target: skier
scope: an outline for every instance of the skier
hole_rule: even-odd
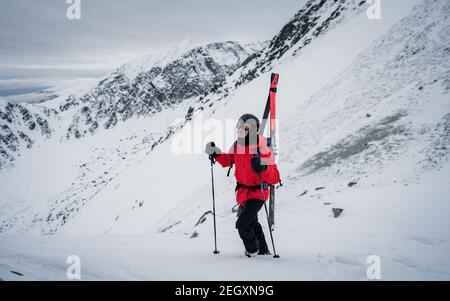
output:
[[[237,131],[238,139],[230,149],[228,153],[224,153],[216,146],[214,142],[210,142],[206,146],[205,152],[209,155],[210,159],[219,162],[222,167],[230,167],[235,166],[235,176],[237,181],[236,192],[236,199],[239,206],[238,218],[236,223],[236,227],[245,247],[245,255],[251,257],[257,255],[270,255],[262,228],[258,220],[258,213],[269,197],[269,193],[268,186],[276,184],[280,182],[280,175],[272,153],[267,145],[267,139],[258,134],[260,123],[256,116],[249,114],[245,114],[239,120],[237,124]],[[261,184],[264,191],[264,198],[261,189]]]

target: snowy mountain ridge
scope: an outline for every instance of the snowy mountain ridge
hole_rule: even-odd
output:
[[[67,136],[73,136],[79,138],[89,132],[93,134],[99,126],[107,129],[114,126],[120,121],[124,121],[132,117],[149,116],[200,94],[221,83],[248,55],[242,47],[236,42],[225,42],[223,43],[215,43],[201,47],[194,48],[173,61],[167,58],[157,62],[150,70],[139,73],[133,78],[128,77],[124,68],[120,68],[102,81],[90,92],[78,99],[70,98],[59,107],[64,112],[72,107],[77,107],[73,120],[68,129]],[[168,54],[170,58],[180,56],[180,50],[176,49],[176,55]],[[129,69],[131,65],[127,65]]]
[[[163,68],[170,63],[180,58],[189,51],[194,48],[198,47],[191,38],[187,38],[178,45],[168,50],[164,49],[146,56],[141,57],[137,59],[126,63],[119,67],[117,70],[118,73],[122,73],[131,81],[135,79],[140,73],[147,72],[156,67]]]
[[[59,98],[48,102],[49,110],[62,117],[56,119],[48,114],[40,117],[38,121],[55,126],[48,131],[57,131],[60,139],[81,138],[87,134],[94,134],[99,127],[107,129],[115,126],[118,122],[127,120],[131,118],[148,117],[165,109],[174,107],[219,84],[250,54],[246,51],[258,49],[259,45],[251,46],[247,44],[247,50],[235,42],[216,43],[191,49],[192,43],[184,41],[181,45],[162,56],[150,56],[125,64],[104,78],[95,86],[83,93],[73,94],[62,100]],[[26,106],[28,111],[38,114],[45,103],[39,105],[7,105],[2,100],[3,105],[0,109],[0,120],[2,127],[0,146],[2,150],[0,158],[0,170],[8,166],[13,166],[16,156],[20,155],[20,150],[17,143],[12,141],[29,140],[22,131],[17,133],[9,111],[12,106],[20,107]],[[39,140],[39,137],[34,137],[31,141]],[[54,103],[59,104],[56,108]]]
[[[26,148],[31,149],[36,139],[48,139],[52,136],[54,123],[58,118],[58,112],[52,109],[47,108],[35,105],[25,104],[12,104],[0,100],[0,120],[2,121],[0,125],[0,169],[11,167],[16,155],[22,148]]]
[[[293,18],[282,28],[280,32],[269,41],[268,46],[261,51],[257,52],[250,56],[234,74],[228,80],[228,82],[216,91],[211,91],[209,98],[202,99],[202,105],[199,109],[201,110],[204,105],[210,102],[210,106],[214,105],[222,99],[226,97],[240,86],[249,82],[274,68],[279,65],[297,56],[301,50],[318,38],[324,35],[330,30],[342,23],[347,21],[360,14],[365,12],[367,2],[355,0],[341,1],[312,0],[307,2],[303,8],[299,10]]]

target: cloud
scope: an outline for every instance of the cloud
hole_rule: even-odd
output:
[[[6,68],[29,69],[37,69],[41,70],[45,69],[54,70],[99,70],[103,69],[106,70],[110,70],[112,66],[106,66],[103,64],[58,64],[60,65],[52,64],[27,64],[23,65],[19,64],[15,65],[10,65],[6,64],[4,65],[0,65],[0,68]]]
[[[33,90],[37,90],[52,87],[65,85],[66,86],[72,84],[72,83],[89,82],[96,80],[96,78],[80,78],[70,79],[48,78],[29,78],[27,79],[6,79],[0,80],[0,96],[2,93],[2,91],[24,90],[28,89]]]
[[[47,86],[48,87],[53,86],[60,82],[60,80],[58,79],[29,78],[30,79],[12,79],[0,80],[0,90],[12,89],[21,89],[29,87],[43,87]]]
[[[66,97],[70,94],[77,93],[80,91],[84,91],[88,88],[93,86],[98,80],[95,78],[86,78],[64,79],[65,80],[57,79],[44,79],[16,79],[0,80],[0,101],[7,101],[13,103],[21,103],[25,102],[30,103],[38,103],[47,100],[51,97],[60,96]]]
[[[131,1],[115,0],[81,0],[81,20],[68,20],[66,16],[68,5],[65,0],[2,0],[0,6],[0,79],[29,78],[68,78],[101,76],[122,64],[151,52],[171,48],[189,36],[199,43],[228,40],[234,40],[245,42],[270,38],[291,18],[302,5],[305,0],[283,0],[282,4],[272,0],[232,0],[222,1],[200,0],[135,0]]]

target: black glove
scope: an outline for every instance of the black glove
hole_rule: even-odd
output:
[[[261,158],[257,156],[256,156],[251,159],[251,165],[254,171],[259,174],[260,173],[266,170],[268,166],[264,163],[266,162],[262,162]]]
[[[206,145],[205,149],[205,153],[209,155],[209,158],[212,160],[218,157],[222,154],[222,151],[216,146],[214,142],[210,142]]]

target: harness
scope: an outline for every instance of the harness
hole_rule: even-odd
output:
[[[236,186],[235,191],[238,191],[239,188],[241,188],[253,190],[259,190],[261,189],[261,185],[249,186],[239,183],[237,183]],[[265,182],[262,183],[263,190],[265,190],[269,189],[269,184]]]
[[[227,173],[227,177],[231,176],[230,175],[230,173],[234,165],[234,163],[232,163],[229,168]],[[235,141],[233,145],[234,150],[233,153],[234,154],[236,154],[237,148],[237,141]]]

